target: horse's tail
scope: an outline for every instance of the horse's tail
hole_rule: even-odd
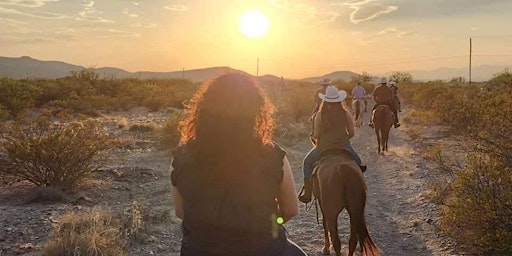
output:
[[[382,252],[378,246],[374,243],[371,237],[367,228],[365,218],[363,214],[361,223],[359,227],[358,236],[360,245],[362,249],[362,256],[379,256],[383,253]]]
[[[366,202],[366,186],[363,178],[361,177],[358,182],[353,181],[349,187],[346,191],[351,193],[346,195],[352,199],[347,199],[348,204],[348,210],[353,212],[350,212],[351,220],[351,226],[354,225],[355,230],[350,230],[353,231],[357,234],[357,239],[362,249],[362,256],[380,256],[382,253],[380,249],[373,241],[369,233],[366,222],[364,210]],[[344,181],[351,182],[345,176]],[[359,169],[356,170],[359,172]]]

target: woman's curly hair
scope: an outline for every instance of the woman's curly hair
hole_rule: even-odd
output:
[[[250,145],[262,145],[271,143],[272,139],[273,119],[272,120],[273,107],[267,97],[259,86],[250,75],[240,72],[228,72],[212,80],[205,82],[192,98],[187,107],[184,120],[180,124],[180,145],[193,141],[204,152],[211,152],[227,150],[232,151],[242,150]]]

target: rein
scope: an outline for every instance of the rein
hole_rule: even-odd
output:
[[[319,219],[318,202],[318,198],[314,197],[314,198],[311,203],[306,203],[305,210],[306,208],[306,212],[309,212],[313,206],[314,204],[315,208],[317,224],[320,224]]]

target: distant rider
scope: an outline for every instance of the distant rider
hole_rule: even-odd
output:
[[[391,109],[395,116],[395,122],[394,127],[396,128],[400,127],[400,122],[399,124],[398,118],[397,109],[393,103],[393,99],[394,95],[393,92],[390,87],[387,86],[387,78],[382,76],[381,80],[381,84],[377,87],[374,90],[372,94],[375,102],[376,102],[372,110],[372,114],[376,107],[377,107],[381,105],[386,105]],[[374,126],[373,122],[371,121],[370,120],[369,126],[373,128]]]
[[[359,99],[364,101],[364,112],[367,112],[367,103],[366,94],[367,94],[364,88],[365,87],[362,87],[360,82],[357,82],[356,86],[352,89],[352,94],[353,100]]]

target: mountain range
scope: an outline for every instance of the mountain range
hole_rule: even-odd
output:
[[[0,77],[8,77],[17,79],[24,78],[45,78],[52,79],[69,76],[72,71],[79,71],[85,69],[85,67],[71,64],[59,61],[47,61],[39,60],[26,56],[20,57],[0,57]],[[214,67],[199,69],[164,72],[156,72],[146,71],[130,72],[114,67],[93,68],[102,77],[129,78],[138,78],[142,79],[155,78],[182,78],[190,80],[193,82],[200,82],[209,79],[227,71],[236,69],[228,67]],[[468,79],[469,68],[439,68],[432,70],[419,70],[403,71],[411,74],[415,80],[425,81],[432,80],[449,80],[455,77],[462,77]],[[508,67],[500,66],[485,65],[472,68],[472,81],[485,81],[491,79],[494,74],[504,71]],[[334,72],[313,77],[309,77],[295,80],[311,82],[318,82],[324,77],[334,80],[338,80],[351,81],[352,77],[360,75],[350,71],[336,71]],[[392,71],[382,75],[390,75]]]

